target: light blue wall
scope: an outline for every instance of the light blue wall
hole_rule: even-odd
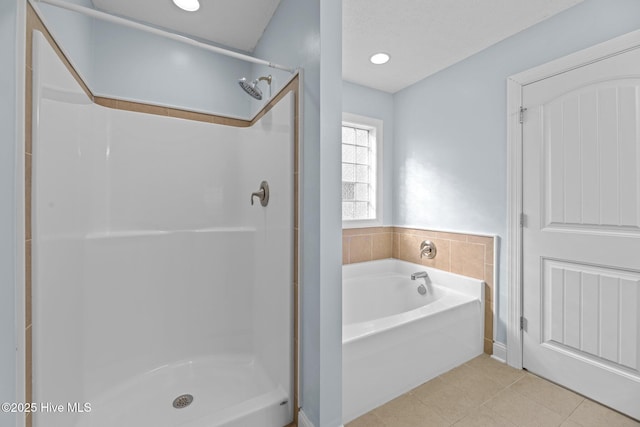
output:
[[[243,93],[237,84],[237,80],[251,72],[250,63],[214,53],[175,41],[81,15],[77,13],[44,4],[37,4],[43,15],[43,21],[95,95],[125,99],[211,113],[245,118],[250,115],[250,98]],[[72,2],[87,7],[92,7],[91,0],[72,0]]]
[[[42,14],[41,18],[47,27],[54,35],[59,44],[76,69],[85,81],[93,82],[93,57],[91,45],[91,33],[92,19],[84,15],[72,12],[56,7],[38,2],[37,7],[41,10]],[[92,0],[65,0],[71,3],[81,6],[93,8]]]
[[[0,1],[0,75],[0,402],[16,402],[16,326],[15,311],[16,217],[16,193],[15,189],[16,135],[16,54],[17,1]],[[0,412],[0,426],[5,427],[16,425],[14,415]]]
[[[250,72],[251,67],[250,63],[221,55],[165,38],[101,21],[93,21],[92,46],[94,54],[92,89],[96,95],[109,96],[182,108],[245,118],[249,116],[250,99],[237,84],[237,80]]]
[[[393,182],[394,176],[393,171],[394,141],[394,100],[392,94],[345,81],[343,81],[343,112],[351,113],[378,119],[383,120],[383,225],[389,226],[394,225],[392,208],[393,204],[393,195],[394,191]]]
[[[636,0],[587,0],[582,3],[409,87],[395,94],[395,145],[393,173],[395,177],[394,222],[401,226],[417,226],[434,229],[496,234],[501,237],[498,309],[499,319],[496,337],[499,342],[505,342],[507,301],[505,242],[507,230],[506,123],[506,77],[628,32],[640,28],[640,2]]]
[[[302,256],[300,292],[301,304],[301,407],[315,427],[334,427],[341,424],[341,265],[340,168],[335,166],[340,164],[341,76],[341,0],[282,0],[276,12],[255,51],[255,55],[281,64],[304,67],[303,86],[302,180]],[[271,71],[280,83],[287,77],[281,73]]]

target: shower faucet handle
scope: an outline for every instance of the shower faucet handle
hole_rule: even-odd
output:
[[[426,240],[421,243],[420,248],[420,258],[422,258],[426,256],[427,259],[432,259],[436,256],[437,252],[437,251],[436,247],[434,243],[428,240]]]
[[[260,189],[256,192],[251,193],[251,205],[254,205],[254,197],[257,197],[259,199],[262,206],[266,206],[268,205],[269,197],[269,187],[267,181],[262,181],[260,185]]]

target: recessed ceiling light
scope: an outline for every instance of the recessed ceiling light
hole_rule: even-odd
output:
[[[379,65],[387,63],[389,61],[390,57],[388,54],[384,53],[376,53],[370,57],[370,61],[374,64]]]
[[[183,10],[191,12],[196,11],[200,8],[200,5],[198,0],[173,0],[174,4]]]

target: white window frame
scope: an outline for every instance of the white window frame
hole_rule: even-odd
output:
[[[372,184],[375,190],[375,202],[376,216],[374,219],[360,220],[342,220],[342,229],[353,228],[359,228],[381,226],[383,225],[383,147],[383,122],[382,120],[350,113],[343,112],[342,117],[342,125],[350,126],[369,130],[375,139],[376,162],[375,167],[375,179]]]

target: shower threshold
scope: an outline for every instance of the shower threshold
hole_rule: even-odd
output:
[[[91,402],[91,413],[79,414],[76,427],[136,427],[143,426],[166,427],[238,427],[250,425],[257,427],[280,427],[289,423],[292,417],[292,402],[286,392],[280,387],[272,383],[258,360],[250,354],[225,354],[167,365],[135,378],[105,393]]]

